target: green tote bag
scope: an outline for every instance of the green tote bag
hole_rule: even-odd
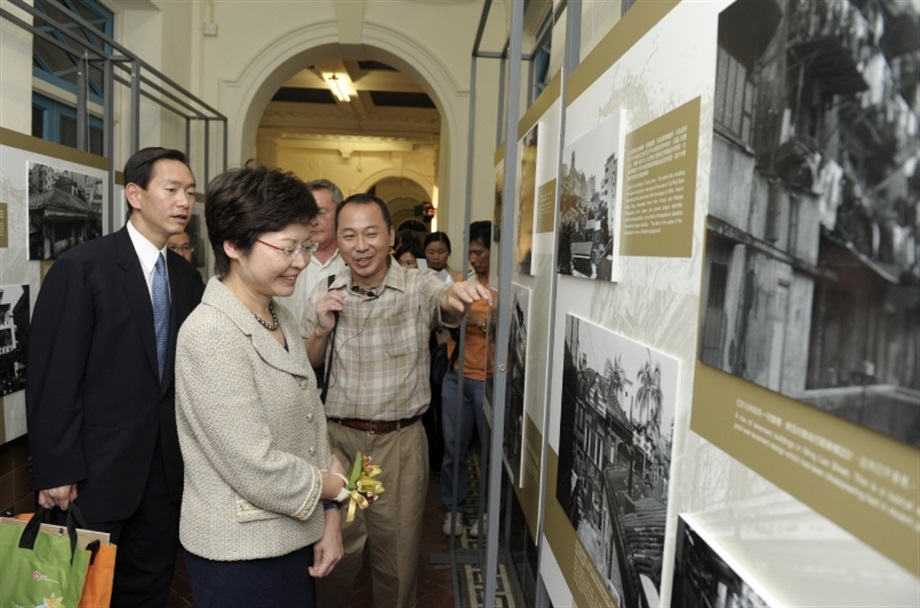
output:
[[[76,547],[76,520],[72,510],[68,511],[67,527],[62,527],[60,536],[39,533],[45,510],[39,507],[25,528],[0,521],[0,606],[6,608],[21,607],[74,608],[78,605],[83,589],[91,552]]]

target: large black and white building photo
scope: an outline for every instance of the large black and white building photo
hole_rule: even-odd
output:
[[[916,87],[920,58],[920,32],[914,8],[898,2],[784,1],[736,2],[720,14],[709,216],[707,224],[699,358],[703,363],[907,443],[920,447],[920,102]]]
[[[580,539],[620,606],[657,606],[660,587],[674,416],[679,366],[678,360],[569,314],[566,318],[559,461],[556,495]]]
[[[54,259],[74,246],[102,235],[103,183],[101,178],[65,170],[60,170],[42,163],[30,162],[28,170],[29,246],[29,260],[47,260]]]

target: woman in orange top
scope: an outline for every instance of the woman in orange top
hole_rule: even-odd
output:
[[[483,410],[484,382],[492,373],[493,358],[487,347],[487,332],[491,317],[488,303],[484,299],[474,304],[467,315],[463,373],[463,393],[461,402],[457,404],[458,362],[445,375],[442,386],[442,426],[444,437],[444,455],[442,460],[440,480],[440,496],[443,508],[447,511],[442,530],[446,536],[459,535],[464,528],[463,515],[466,505],[468,471],[467,466],[467,453],[472,439],[474,422],[482,437],[486,431]],[[490,251],[492,225],[490,221],[477,221],[470,225],[469,261],[474,273],[468,280],[489,287]],[[456,503],[456,518],[451,513],[454,465],[455,461],[459,462],[459,468]],[[459,451],[455,452],[456,437],[459,432]],[[458,346],[451,341],[449,349],[451,353]]]

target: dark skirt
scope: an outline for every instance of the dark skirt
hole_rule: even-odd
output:
[[[294,605],[307,608],[316,608],[314,581],[307,570],[313,563],[313,544],[304,548],[280,557],[239,561],[216,561],[203,558],[186,551],[186,563],[193,594],[195,608],[215,608]]]

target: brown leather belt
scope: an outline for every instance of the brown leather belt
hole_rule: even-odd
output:
[[[412,417],[394,421],[389,421],[367,420],[348,418],[328,418],[328,422],[333,422],[346,427],[367,432],[371,434],[380,434],[387,433],[407,427],[420,419],[422,415],[417,415]]]

